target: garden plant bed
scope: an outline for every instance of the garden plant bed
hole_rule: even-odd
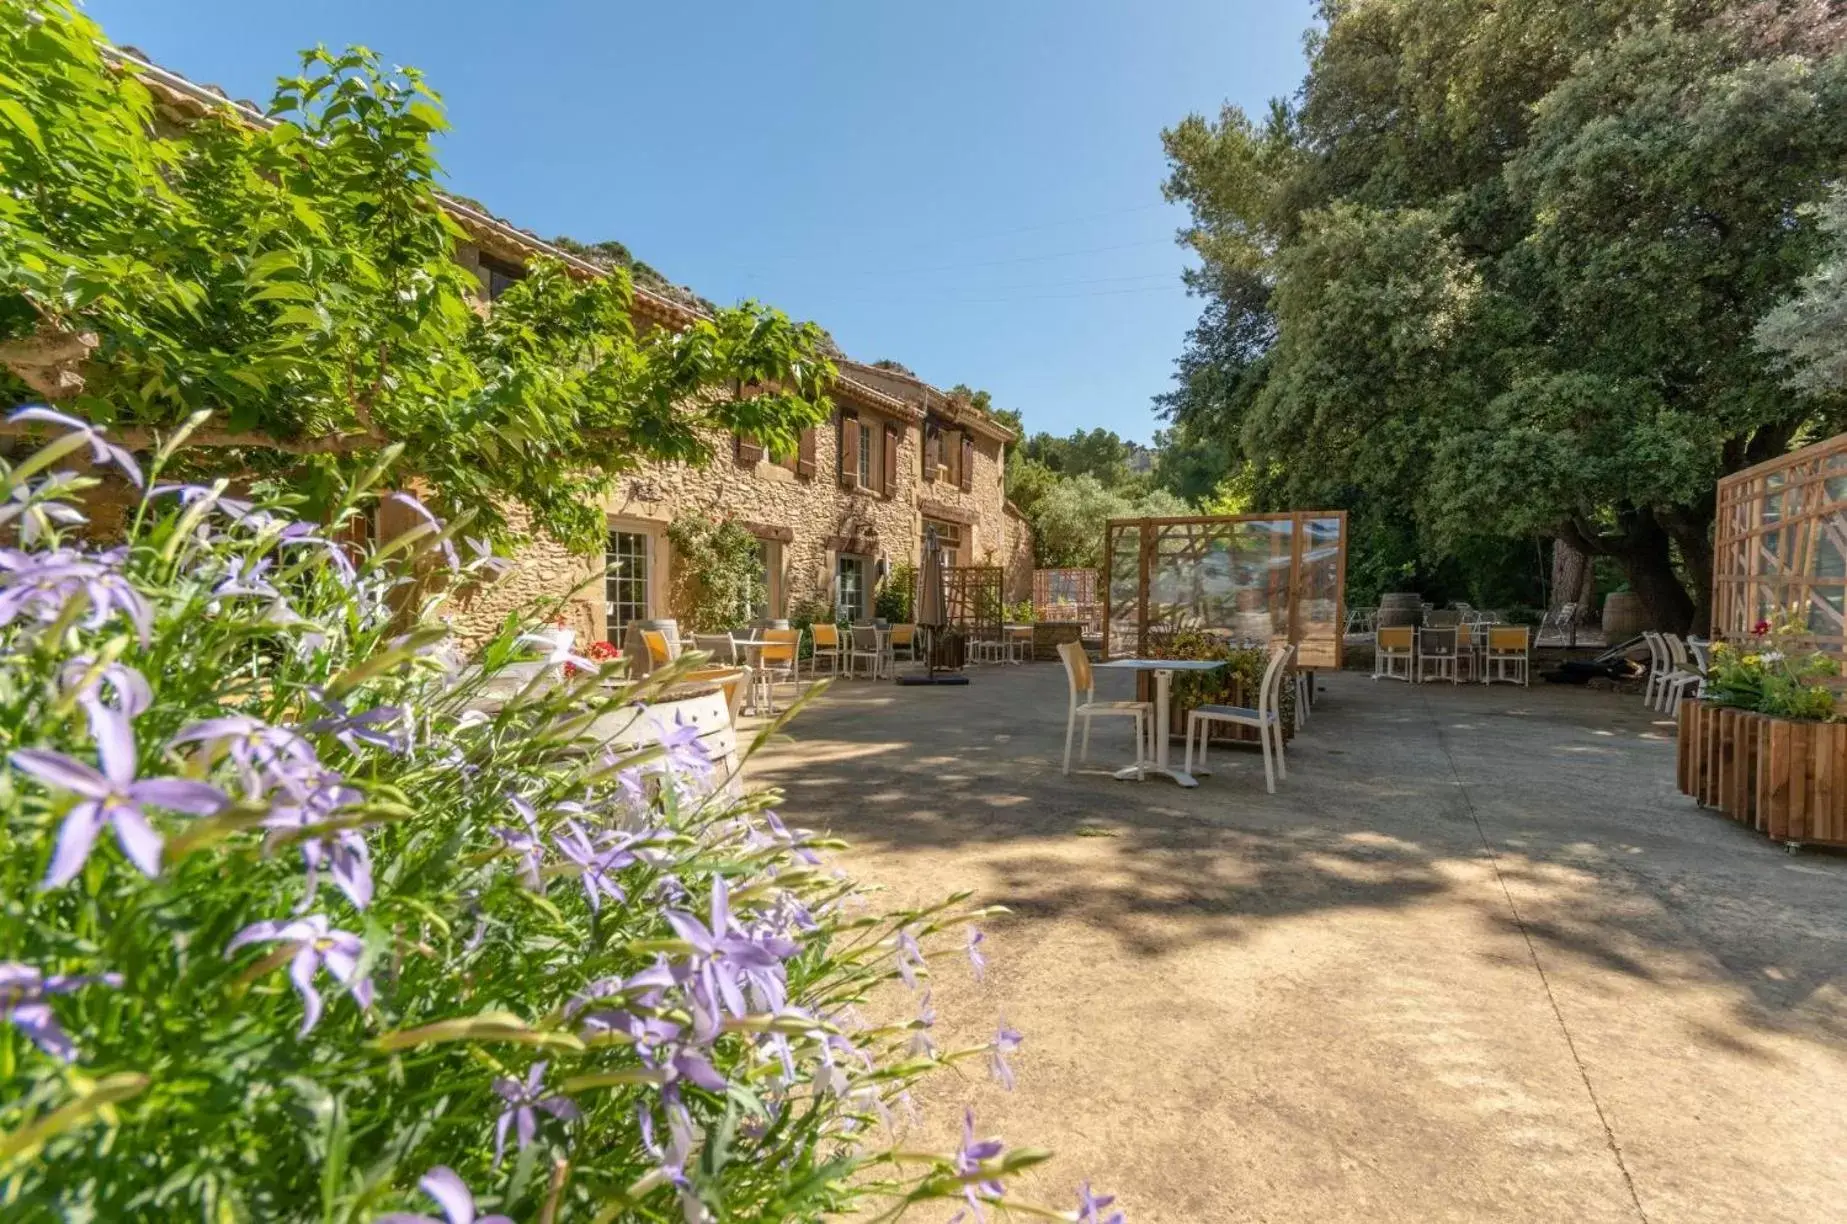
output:
[[[1779,842],[1847,846],[1847,724],[1791,720],[1692,699],[1683,704],[1680,716],[1677,777],[1680,791]]]

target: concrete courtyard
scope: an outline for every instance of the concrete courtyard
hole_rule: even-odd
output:
[[[932,961],[941,1045],[984,1042],[1001,1016],[1026,1034],[1011,1095],[969,1068],[935,1076],[921,1099],[925,1120],[906,1145],[952,1146],[964,1103],[975,1107],[982,1131],[1058,1152],[1016,1187],[1026,1197],[1069,1210],[1080,1179],[1117,1194],[1133,1224],[1227,1221],[1838,1221],[1847,1218],[1847,855],[1785,852],[1675,793],[1672,729],[1630,696],[1553,688],[1412,687],[1347,673],[1324,677],[1317,713],[1290,751],[1290,777],[1269,797],[1255,751],[1215,754],[1218,773],[1190,792],[1162,780],[1115,782],[1102,769],[1129,758],[1127,725],[1099,721],[1090,771],[1060,776],[1066,679],[1057,665],[975,669],[969,688],[913,689],[863,682],[837,684],[751,765],[755,780],[786,788],[788,819],[851,840],[843,865],[908,902],[963,887],[1014,912],[988,924],[989,974],[977,985],[958,952]],[[1100,696],[1127,696],[1130,676],[1102,672]]]

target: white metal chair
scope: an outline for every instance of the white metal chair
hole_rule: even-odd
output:
[[[1033,649],[1033,629],[1029,624],[1003,628],[1003,645],[1006,662],[1017,664],[1022,664],[1031,660]]]
[[[1416,642],[1416,629],[1411,626],[1388,626],[1377,629],[1375,640],[1375,663],[1373,678],[1395,678],[1409,682],[1414,680],[1414,661]],[[1398,668],[1402,663],[1402,673]]]
[[[1416,681],[1423,683],[1434,669],[1437,678],[1447,678],[1453,683],[1459,683],[1459,629],[1454,626],[1441,627],[1427,627],[1418,632],[1416,651]]]
[[[775,714],[775,688],[778,683],[789,683],[799,692],[800,684],[799,663],[803,630],[793,629],[765,629],[760,636],[767,644],[759,648],[756,661],[756,685],[762,695],[762,702],[752,702],[760,712]]]
[[[1204,704],[1190,711],[1187,718],[1185,772],[1208,776],[1207,744],[1213,722],[1255,727],[1258,731],[1264,763],[1267,792],[1274,794],[1276,776],[1287,777],[1282,724],[1278,707],[1285,670],[1297,651],[1294,646],[1281,646],[1273,650],[1261,680],[1256,708]],[[1198,742],[1198,765],[1195,769],[1194,750],[1196,738]]]
[[[851,627],[851,643],[846,655],[846,673],[849,677],[858,673],[863,662],[868,678],[876,680],[883,674],[883,653],[877,628],[871,624]]]
[[[922,651],[923,635],[916,624],[896,624],[891,626],[887,636],[886,659],[889,671],[894,673],[901,654],[906,662],[922,662]]]
[[[1143,765],[1154,756],[1150,743],[1156,722],[1153,702],[1135,701],[1096,701],[1094,694],[1094,674],[1087,656],[1079,643],[1068,642],[1059,644],[1058,650],[1066,671],[1069,687],[1069,696],[1063,774],[1070,773],[1072,745],[1077,721],[1082,716],[1084,726],[1080,760],[1087,762],[1091,723],[1093,717],[1130,717],[1134,720],[1137,781],[1143,780]]]
[[[1705,643],[1691,639],[1683,640],[1677,635],[1662,635],[1669,655],[1669,672],[1661,681],[1657,694],[1658,708],[1665,714],[1675,717],[1687,691],[1697,691],[1706,674],[1704,658]],[[1691,655],[1697,649],[1702,660],[1697,667]]]
[[[1665,689],[1665,682],[1673,670],[1670,652],[1664,634],[1653,630],[1644,630],[1642,635],[1649,652],[1650,659],[1645,681],[1644,696],[1645,704],[1652,709],[1660,709],[1661,692]]]
[[[1530,632],[1526,626],[1491,626],[1488,630],[1480,677],[1484,686],[1498,680],[1527,686],[1530,681]]]

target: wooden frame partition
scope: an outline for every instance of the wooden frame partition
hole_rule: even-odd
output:
[[[1004,616],[1004,568],[995,566],[960,566],[944,568],[947,622],[973,640],[999,640]]]
[[[1713,577],[1713,635],[1736,640],[1748,638],[1756,624],[1792,615],[1805,625],[1813,647],[1837,655],[1847,654],[1847,433],[1724,477],[1718,484]]]
[[[1343,656],[1347,523],[1345,511],[1301,511],[1269,514],[1112,519],[1105,525],[1103,601],[1103,657],[1150,656],[1151,645],[1164,635],[1197,631],[1233,643],[1272,644],[1291,641],[1299,646],[1299,665],[1306,669],[1339,669]]]
[[[1099,632],[1102,624],[1102,601],[1099,594],[1098,572],[1094,569],[1081,567],[1039,568],[1034,570],[1034,598],[1035,618],[1040,621],[1066,621],[1083,623],[1086,632]]]

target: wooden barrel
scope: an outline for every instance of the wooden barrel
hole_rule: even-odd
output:
[[[1419,593],[1390,593],[1381,595],[1377,623],[1379,627],[1416,626],[1422,621],[1423,598]]]
[[[1613,646],[1655,627],[1649,622],[1643,603],[1634,592],[1612,592],[1606,598],[1603,606],[1602,623],[1605,641]]]

